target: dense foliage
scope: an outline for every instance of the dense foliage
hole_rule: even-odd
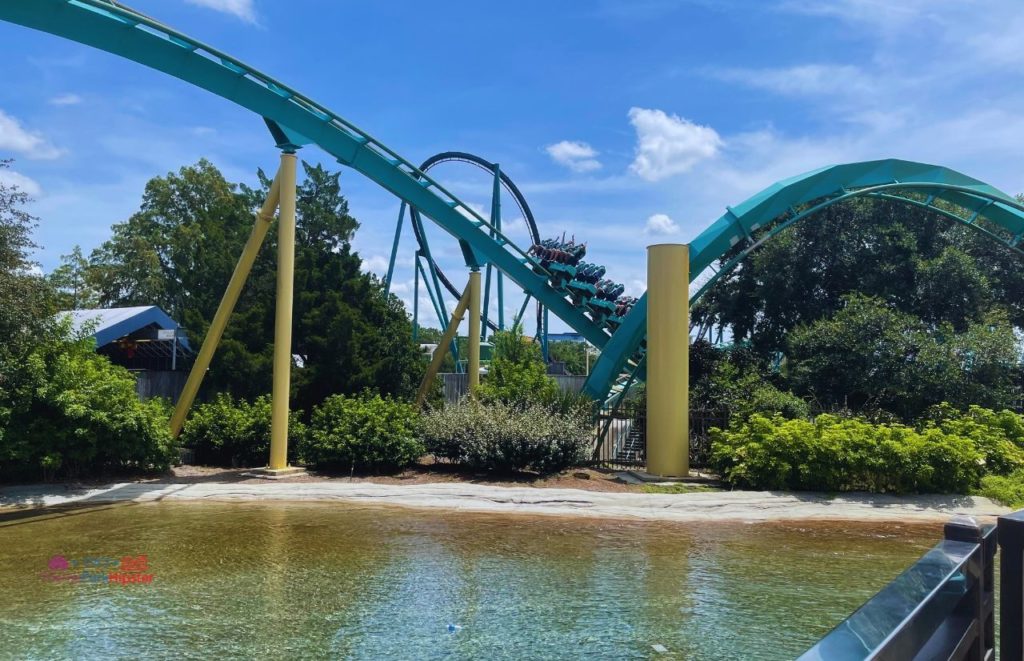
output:
[[[910,423],[937,402],[949,401],[961,409],[972,403],[997,408],[1007,406],[1021,380],[1020,351],[1013,333],[1024,328],[1024,275],[1019,256],[979,232],[951,222],[937,214],[888,200],[856,199],[829,207],[765,242],[706,294],[693,311],[694,324],[703,329],[725,329],[726,336],[754,358],[741,366],[740,376],[758,378],[811,403],[818,410],[888,411]],[[979,218],[975,225],[1001,235],[1002,230]],[[745,247],[738,244],[720,263],[730,261]]]
[[[198,464],[228,467],[250,467],[265,466],[269,455],[272,413],[270,397],[263,395],[250,402],[234,398],[226,393],[221,393],[210,402],[195,406],[179,437],[183,446],[192,449],[194,453],[194,462]],[[295,411],[290,413],[288,457],[290,462],[297,457],[296,448],[306,431]]]
[[[78,478],[130,470],[164,470],[178,453],[167,430],[167,413],[160,402],[141,403],[136,396],[134,379],[129,372],[96,355],[92,341],[73,338],[68,320],[57,320],[55,294],[44,278],[35,274],[30,254],[35,247],[30,234],[37,221],[23,210],[30,199],[17,189],[0,183],[0,338],[0,457],[0,479]],[[9,164],[0,160],[0,170]]]
[[[556,341],[548,343],[548,355],[552,361],[564,363],[567,373],[574,375],[588,375],[588,366],[592,365],[598,356],[591,355],[588,362],[587,352],[589,346],[583,342],[567,341]]]
[[[407,467],[426,452],[416,434],[418,415],[410,404],[379,396],[364,393],[353,397],[338,395],[329,397],[321,404],[314,408],[308,432],[301,444],[299,451],[304,460],[321,469],[348,472],[392,472]]]
[[[769,490],[860,491],[899,493],[967,493],[978,486],[984,471],[984,455],[972,439],[933,426],[920,430],[899,424],[873,424],[864,419],[822,415],[813,421],[792,420],[756,414],[727,431],[713,431],[713,461],[723,480],[737,487]],[[1015,446],[1014,458],[999,458],[1010,462],[1020,455]]]
[[[813,421],[754,415],[725,431],[713,429],[713,462],[728,483],[744,488],[837,491],[862,490],[880,492],[944,492],[967,493],[981,485],[981,492],[1012,504],[1024,503],[1024,498],[1014,497],[1015,489],[1024,497],[1024,416],[1008,410],[995,411],[972,405],[965,414],[946,402],[931,408],[915,428],[897,423],[877,423],[861,417],[819,416]]]
[[[805,393],[826,408],[841,407],[855,410],[878,409],[889,411],[909,420],[919,416],[933,403],[947,401],[960,408],[973,404],[1000,408],[1010,405],[1019,370],[1017,341],[1012,327],[1002,312],[991,312],[979,322],[968,322],[959,333],[950,323],[928,325],[918,318],[896,310],[879,300],[851,294],[844,299],[844,307],[829,317],[796,328],[788,335],[789,381],[797,392]]]
[[[524,337],[521,325],[507,331],[495,333],[492,338],[494,349],[487,375],[483,378],[477,393],[480,399],[487,402],[498,402],[516,406],[526,406],[532,403],[545,403],[554,401],[559,395],[558,385],[548,375],[538,345]]]
[[[553,414],[549,408],[541,405],[516,406],[497,402],[488,404],[467,400],[461,403],[429,411],[423,415],[420,434],[428,452],[439,458],[473,469],[504,473],[527,470],[545,473],[556,472],[584,462],[592,440],[592,432],[588,417],[573,413],[562,415]]]
[[[134,376],[95,353],[92,339],[74,340],[65,323],[50,332],[57,333],[40,342],[27,353],[21,365],[5,372],[5,392],[0,407],[0,479],[77,478],[130,471],[165,471],[177,456],[177,448],[168,431],[168,410],[159,399],[141,403],[136,394]]]
[[[806,401],[790,392],[780,388],[776,383],[784,383],[784,379],[764,367],[756,354],[748,349],[734,347],[729,350],[717,349],[706,341],[700,340],[693,343],[690,350],[690,377],[691,381],[690,404],[692,410],[702,410],[724,415],[732,419],[742,419],[754,413],[780,414],[788,418],[808,417],[810,408]]]

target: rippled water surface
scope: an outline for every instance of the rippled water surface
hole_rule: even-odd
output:
[[[0,658],[223,659],[242,657],[408,659],[457,658],[614,658],[783,659],[796,656],[940,539],[942,527],[835,523],[771,524],[710,523],[680,524],[466,514],[360,507],[345,504],[157,503],[96,506],[29,516],[0,514]],[[54,582],[45,575],[52,556],[68,558],[146,556],[153,583],[130,585]]]

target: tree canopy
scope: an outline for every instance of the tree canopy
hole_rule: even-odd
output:
[[[386,294],[376,277],[361,270],[361,258],[352,250],[351,240],[358,227],[341,192],[340,173],[303,163],[304,178],[298,186],[297,201],[293,352],[303,367],[293,370],[294,404],[307,410],[333,393],[354,393],[368,387],[392,395],[408,395],[416,380],[421,361],[411,338],[411,324],[399,299]],[[105,306],[160,305],[181,322],[192,338],[202,341],[271,182],[262,171],[256,189],[230,183],[208,160],[148,182],[140,209],[125,222],[114,224],[112,238],[94,251],[88,263],[100,302]],[[207,377],[206,389],[250,398],[270,391],[276,283],[277,236],[273,228],[266,238]]]
[[[773,381],[824,408],[880,408],[904,417],[918,416],[929,405],[944,401],[1000,406],[1007,405],[1020,381],[1020,353],[1014,330],[1024,327],[1024,276],[1019,255],[971,228],[952,222],[933,212],[886,200],[854,199],[828,208],[782,232],[753,251],[739,266],[710,289],[693,311],[694,324],[727,328],[735,345],[749,348],[758,359],[762,378],[780,368]],[[719,262],[723,264],[743,248],[739,245]]]

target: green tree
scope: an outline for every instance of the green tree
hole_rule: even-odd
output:
[[[386,295],[375,276],[361,272],[361,260],[350,244],[358,225],[340,191],[339,174],[303,162],[304,177],[298,187],[292,352],[301,358],[302,369],[293,370],[293,395],[296,405],[307,410],[332,393],[355,393],[367,388],[403,397],[411,392],[421,367],[417,349],[411,341],[410,321],[397,297]],[[141,209],[126,222],[114,226],[114,237],[94,252],[90,260],[104,305],[158,304],[180,320],[196,343],[204,336],[254,221],[253,214],[262,204],[272,182],[261,171],[256,189],[232,184],[206,160],[148,182]],[[273,230],[268,233],[206,379],[206,391],[225,391],[248,400],[269,391],[271,382],[276,289],[277,236]]]
[[[559,387],[547,374],[539,346],[525,337],[521,325],[516,325],[510,330],[498,332],[493,335],[494,353],[489,369],[478,390],[479,398],[485,401],[500,402],[516,406],[526,406],[533,403],[549,403],[558,399]]]
[[[562,341],[557,341],[549,343],[549,356],[554,361],[565,363],[565,366],[568,373],[576,375],[583,375],[587,374],[587,354],[588,347],[584,342]],[[591,355],[590,363],[591,365],[596,358]]]
[[[0,339],[0,393],[3,389],[6,375],[17,366],[39,338],[45,336],[53,326],[53,315],[56,310],[51,291],[44,278],[38,275],[38,266],[32,259],[32,252],[38,247],[31,237],[38,220],[24,210],[30,200],[29,196],[15,186],[0,182]],[[0,171],[9,168],[11,160],[0,160]]]
[[[57,304],[61,310],[92,309],[99,306],[99,294],[93,286],[91,279],[93,273],[88,260],[82,253],[80,246],[75,245],[71,253],[61,256],[61,264],[48,275],[47,279],[55,291]]]
[[[1012,396],[1012,387],[1019,368],[1019,356],[1013,329],[1004,314],[993,312],[980,323],[973,323],[961,334],[950,323],[932,327],[911,314],[899,311],[879,299],[851,295],[845,298],[845,307],[829,317],[798,327],[790,334],[788,355],[790,378],[797,392],[813,398],[824,408],[883,409],[912,420],[928,407],[945,401],[962,408],[974,403],[993,408],[1006,407]]]
[[[979,322],[995,305],[1005,309],[1014,325],[1024,328],[1024,269],[1020,269],[1020,256],[973,229],[965,228],[929,211],[885,200],[854,199],[828,208],[786,230],[754,251],[737,269],[721,280],[694,309],[695,323],[730,327],[734,341],[748,341],[764,360],[786,347],[786,334],[799,325],[812,323],[839,311],[846,295],[858,293],[884,300],[895,309],[934,324],[947,320],[960,332],[971,322]],[[728,261],[744,247],[738,244],[722,261]]]
[[[181,168],[178,172],[151,179],[146,185],[140,209],[126,221],[112,225],[112,237],[90,255],[90,270],[103,306],[155,305],[161,307],[192,333],[204,332],[215,311],[241,250],[254,222],[248,196],[226,180],[213,164],[204,159],[193,166]]]

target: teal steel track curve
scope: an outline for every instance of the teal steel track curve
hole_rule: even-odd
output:
[[[858,196],[882,198],[929,209],[983,233],[1014,251],[1022,252],[1019,245],[1024,234],[1024,207],[1007,194],[981,181],[944,167],[894,159],[829,166],[775,183],[735,207],[731,207],[690,243],[690,279],[691,283],[715,261],[740,244],[746,246],[691,297],[691,304],[756,248],[788,227],[834,204]],[[630,370],[629,359],[640,357],[646,331],[646,298],[644,294],[605,347],[584,389],[594,397],[604,396],[625,371]],[[985,217],[1005,233],[1005,237],[975,223]]]
[[[309,143],[317,146],[419,210],[455,238],[469,243],[478,265],[489,262],[602,351],[584,390],[594,397],[604,397],[626,369],[641,363],[646,325],[646,296],[642,297],[613,335],[566,299],[566,293],[548,285],[548,275],[527,254],[490,225],[483,217],[409,162],[359,128],[300,93],[232,57],[138,13],[106,0],[0,0],[0,19],[45,32],[118,55],[170,75],[222,97],[280,126],[278,144],[286,151]],[[804,218],[821,208],[858,195],[879,197],[930,208],[958,222],[986,231],[974,223],[980,216],[988,219],[1008,235],[987,234],[1015,250],[1024,235],[1024,208],[1006,194],[978,180],[942,167],[892,159],[826,167],[774,184],[728,211],[691,242],[691,281],[741,241],[747,245],[740,257],[790,224]],[[935,205],[944,201],[957,210]]]

